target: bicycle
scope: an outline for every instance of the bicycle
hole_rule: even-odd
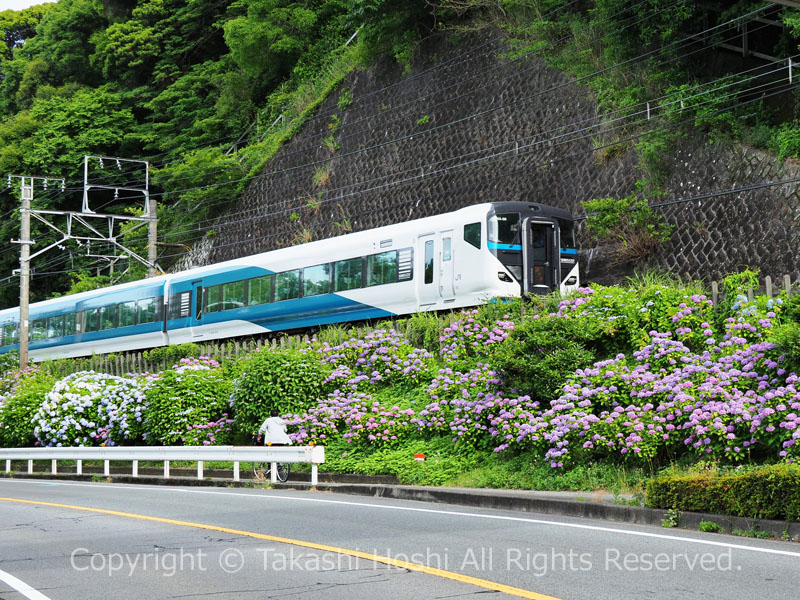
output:
[[[254,478],[260,481],[267,481],[271,480],[271,462],[257,461],[251,464]],[[283,483],[287,481],[290,470],[290,463],[276,463],[276,477],[277,481]],[[259,446],[262,444],[257,440],[256,436],[253,436],[252,441],[253,445]]]
[[[271,463],[267,462],[253,462],[252,466],[254,478],[260,481],[267,481],[271,480]],[[289,463],[276,463],[276,475],[277,481],[283,483],[287,481],[289,475],[290,469]]]

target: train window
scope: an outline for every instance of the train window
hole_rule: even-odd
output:
[[[131,326],[136,324],[136,301],[132,301],[119,304],[119,327]]]
[[[531,228],[531,244],[533,249],[532,256],[534,261],[545,262],[548,260],[548,256],[547,239],[549,226],[545,225],[533,225]]]
[[[196,286],[195,291],[196,295],[195,300],[195,320],[199,320],[202,318],[203,310],[203,290],[202,286]]]
[[[99,321],[101,330],[106,330],[116,328],[117,306],[115,305],[101,307],[99,310]]]
[[[331,264],[323,264],[305,268],[303,271],[303,296],[306,297],[330,293],[330,286]]]
[[[490,216],[488,224],[488,237],[489,241],[502,244],[519,244],[519,221],[520,217],[519,213],[505,213]]]
[[[334,288],[336,292],[360,288],[363,284],[363,260],[360,258],[337,261],[334,266],[335,282]]]
[[[452,248],[451,250],[452,241],[450,237],[446,237],[442,239],[443,243],[443,247],[442,260],[444,262],[451,261],[452,257]]]
[[[227,310],[244,307],[245,303],[245,290],[244,281],[240,281],[230,282],[222,285],[222,291],[221,306],[220,310]]]
[[[560,220],[559,222],[560,236],[560,246],[564,249],[576,249],[574,230],[574,226],[573,222]]]
[[[12,323],[4,326],[3,329],[3,345],[10,345],[18,343],[18,332],[16,323]]]
[[[275,274],[275,298],[277,301],[299,298],[300,270],[293,270]]]
[[[48,339],[57,338],[63,337],[64,333],[64,320],[63,316],[58,316],[56,317],[51,317],[47,319],[47,323],[46,336]]]
[[[397,251],[390,251],[379,254],[370,256],[367,259],[368,284],[369,286],[393,283],[397,281]]]
[[[99,330],[98,323],[98,309],[91,309],[84,312],[84,332],[93,332]]]
[[[424,271],[424,284],[430,284],[433,282],[434,270],[434,244],[433,240],[425,242]]]
[[[481,223],[472,223],[464,225],[464,240],[471,245],[478,249],[481,249]]]
[[[34,341],[46,339],[46,319],[34,319],[31,323],[29,334],[29,340]]]
[[[146,298],[138,301],[137,314],[138,312],[138,323],[140,324],[156,322],[157,318],[157,307],[156,298]]]
[[[248,306],[265,304],[270,302],[272,294],[272,276],[264,276],[262,277],[254,278],[249,280],[248,291]]]
[[[76,313],[70,313],[65,315],[64,336],[74,335],[76,332]]]
[[[221,311],[220,299],[222,286],[218,285],[206,288],[205,293],[205,313],[211,313]]]

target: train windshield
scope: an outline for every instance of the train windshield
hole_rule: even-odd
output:
[[[560,238],[560,244],[562,249],[575,249],[576,247],[574,229],[574,224],[570,221],[559,220]]]
[[[503,213],[490,216],[488,223],[488,241],[501,244],[520,244],[520,213]]]

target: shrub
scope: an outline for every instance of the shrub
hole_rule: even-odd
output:
[[[654,478],[647,483],[646,505],[655,508],[724,514],[750,518],[800,520],[800,466],[783,464],[764,467],[742,474],[735,473],[722,475],[704,474],[675,476],[669,475]]]
[[[401,334],[393,329],[388,330],[380,329],[369,333],[363,340],[353,337],[335,346],[324,343],[315,347],[316,353],[324,363],[333,369],[329,382],[338,384],[342,388],[367,392],[371,393],[384,388],[391,387],[398,391],[410,392],[421,384],[428,383],[433,362],[433,357],[427,350],[416,348]]]
[[[45,396],[51,389],[55,382],[55,378],[38,370],[38,367],[31,367],[20,372],[13,373],[9,376],[14,380],[4,395],[0,397],[0,447],[21,447],[33,445],[35,440],[34,431],[34,424],[31,417],[45,400]]]
[[[778,160],[782,160],[788,158],[792,158],[800,156],[800,129],[796,122],[783,125],[774,136],[773,149],[778,153]]]
[[[785,355],[786,359],[785,369],[792,371],[800,372],[800,323],[794,322],[788,322],[776,328],[772,333],[770,338],[776,345],[779,352]]]
[[[712,521],[700,521],[699,526],[698,524],[698,529],[703,532],[713,533],[717,533],[721,532],[723,528],[718,524]]]
[[[515,323],[510,319],[510,315],[506,314],[500,319],[493,319],[488,311],[475,310],[460,313],[459,318],[444,329],[439,339],[441,358],[454,369],[467,370],[479,363],[491,362],[493,355],[515,327]]]
[[[438,350],[439,346],[440,330],[440,325],[438,316],[434,313],[426,312],[417,312],[405,321],[405,336],[411,345],[431,351]]]
[[[329,379],[333,370],[329,365],[321,361],[317,354],[294,349],[286,350],[267,348],[254,354],[242,364],[242,373],[233,383],[231,399],[235,410],[235,426],[241,432],[256,432],[264,419],[272,415],[286,415],[290,413],[301,413],[316,405],[320,399],[324,399],[332,388]]]
[[[170,369],[150,377],[144,387],[147,403],[145,414],[145,438],[149,444],[160,443],[166,445],[185,443],[189,446],[209,441],[204,429],[197,430],[198,425],[206,426],[226,419],[230,408],[231,384],[224,376],[217,362],[203,356],[198,359],[184,359]]]
[[[590,366],[595,358],[594,354],[580,343],[568,337],[569,321],[561,319],[540,319],[527,321],[516,328],[498,350],[494,359],[495,366],[502,372],[506,387],[519,390],[537,400],[549,401],[560,396],[560,391],[568,377],[572,375],[576,369]]]
[[[0,355],[0,373],[5,377],[19,371],[19,353],[14,350]]]
[[[201,349],[199,345],[192,343],[173,345],[156,348],[143,352],[143,357],[146,361],[150,361],[161,364],[165,366],[176,363],[182,359],[201,356]]]
[[[631,195],[621,199],[609,198],[599,198],[581,202],[587,213],[587,230],[599,240],[610,243],[615,242],[619,244],[614,258],[617,263],[628,263],[642,261],[657,245],[670,239],[672,226],[666,224],[663,219],[650,208],[646,199]],[[654,157],[662,153],[662,147],[647,146],[655,150]]]
[[[89,371],[82,371],[70,375],[56,382],[32,418],[35,425],[34,433],[40,444],[48,446],[79,446],[110,445],[133,440],[140,436],[143,415],[144,395],[135,380]]]

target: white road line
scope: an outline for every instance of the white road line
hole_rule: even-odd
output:
[[[425,513],[452,516],[526,523],[595,531],[666,540],[771,554],[800,558],[800,552],[753,546],[642,531],[539,519],[448,510],[387,505],[339,500],[281,495],[259,494],[246,493],[158,486],[145,486],[149,490],[153,490],[194,494],[230,496],[271,501],[287,500],[305,502],[362,507],[375,509]],[[132,485],[76,483],[59,482],[60,486],[90,487],[105,489],[113,488],[130,490],[134,487],[145,487]],[[6,482],[31,483],[23,480],[0,480]]]
[[[2,581],[19,593],[31,600],[51,600],[49,598],[19,579],[4,571],[0,570],[0,581]]]

